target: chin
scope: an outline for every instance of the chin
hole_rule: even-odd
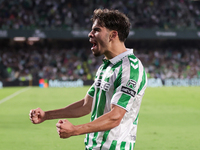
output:
[[[94,56],[97,57],[101,56],[101,54],[93,53]]]
[[[98,52],[98,53],[93,52],[93,55],[96,57],[98,57],[102,55],[102,54]]]

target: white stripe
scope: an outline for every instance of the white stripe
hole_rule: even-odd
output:
[[[123,69],[121,80],[122,78],[121,83],[121,85],[125,85],[125,87],[130,78],[130,72],[129,74],[130,70],[130,63],[128,57],[127,57],[125,58],[124,59],[122,63],[122,71]],[[121,91],[121,88],[120,89]]]
[[[30,87],[25,87],[27,88],[24,88],[12,94],[7,97],[0,100],[0,104],[2,104],[2,103],[7,101],[8,100],[9,100],[14,97],[18,95],[23,92],[28,91],[26,90],[30,89]]]
[[[141,69],[140,73],[142,74],[138,77],[140,77],[139,80],[139,81],[141,85],[143,75],[143,71],[145,71],[143,66],[140,60],[139,65],[139,69]],[[147,76],[144,78],[146,78],[146,82],[142,89],[141,90],[138,94],[139,95],[143,95],[147,85]],[[145,73],[145,75],[146,75],[146,74]],[[139,87],[138,88],[139,90]]]
[[[93,141],[92,140],[94,137],[94,133],[89,133],[89,141],[87,146],[86,146],[88,149],[93,146]]]
[[[109,149],[112,143],[112,141],[106,140],[106,141],[102,147],[102,150]]]
[[[147,76],[146,74],[146,78],[145,76],[146,80],[146,82],[142,89],[141,90],[138,94],[139,95],[143,95],[145,90],[147,86],[148,81]]]
[[[137,91],[138,90],[142,81],[143,73],[143,69],[144,69],[142,64],[140,60],[139,63],[139,75],[137,83],[138,83],[136,87]]]

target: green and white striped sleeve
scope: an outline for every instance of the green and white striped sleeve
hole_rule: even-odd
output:
[[[141,90],[146,84],[146,74],[144,70],[144,68],[140,61],[133,55],[132,55],[123,59],[121,66],[116,79],[114,83],[114,94],[111,100],[111,104],[114,104],[127,110],[128,112],[130,109],[130,108],[135,100],[137,94],[139,89]]]

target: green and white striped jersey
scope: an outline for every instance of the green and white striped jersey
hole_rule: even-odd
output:
[[[93,98],[93,102],[91,116],[91,122],[107,112],[111,111],[111,104],[121,107],[127,111],[124,116],[119,126],[107,131],[91,133],[87,134],[85,140],[86,150],[133,150],[135,144],[137,127],[138,120],[138,116],[142,98],[147,85],[147,77],[143,66],[139,59],[134,55],[132,49],[127,49],[127,51],[109,60],[103,60],[103,64],[99,68],[96,74],[95,80],[93,84],[88,91],[88,94]]]

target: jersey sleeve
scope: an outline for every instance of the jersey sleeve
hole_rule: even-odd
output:
[[[95,82],[94,82],[88,91],[87,94],[91,96],[92,97],[94,97],[95,91]],[[103,65],[102,65],[98,68],[98,72],[97,70],[95,78],[96,79],[101,70],[101,69]]]
[[[141,83],[143,84],[143,82],[146,83],[146,81],[143,81],[142,83],[142,80],[147,79],[142,76],[146,76],[143,65],[141,63],[135,56],[130,57],[132,58],[127,58],[123,60],[122,66],[121,66],[117,77],[114,83],[114,92],[113,96],[111,100],[111,104],[114,104],[125,109],[125,110],[129,111],[133,104],[133,103],[136,99],[139,89],[143,88],[142,87]]]
[[[94,97],[95,90],[94,83],[93,84],[89,89],[87,93],[89,95],[92,97]]]

